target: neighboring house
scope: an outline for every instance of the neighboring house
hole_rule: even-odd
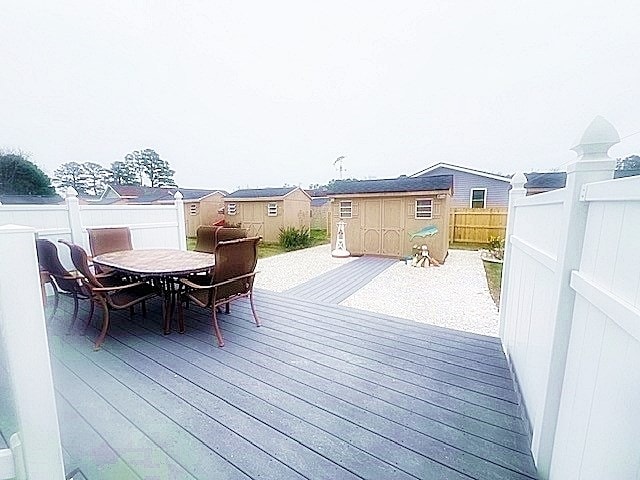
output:
[[[311,198],[305,191],[298,187],[286,187],[282,188],[240,189],[224,197],[226,221],[231,224],[240,224],[242,228],[247,228],[250,236],[262,236],[265,242],[275,242],[279,241],[280,228],[289,227],[302,228],[300,227],[310,228],[310,218]]]
[[[158,187],[109,185],[98,203],[103,204],[121,203],[126,204],[170,204],[174,202],[174,195],[178,190],[183,196],[185,220],[186,236],[195,237],[199,225],[212,224],[224,218],[224,198],[227,192],[222,190],[195,189],[172,187]]]
[[[533,172],[531,173],[526,173],[527,183],[524,185],[527,191],[527,195],[532,195],[562,188],[565,188],[567,172]],[[640,176],[640,170],[636,169],[629,169],[625,170],[614,170],[614,179],[635,176]]]
[[[450,206],[455,209],[464,208],[508,208],[508,193],[511,187],[510,182],[510,177],[504,176],[460,166],[441,162],[431,166],[412,175],[410,178],[445,175],[453,175],[453,193]]]
[[[64,199],[56,194],[48,196],[36,195],[0,195],[0,204],[7,205],[52,205],[64,203]]]
[[[331,207],[327,189],[314,189],[305,191],[311,197],[310,224],[312,229],[318,229],[329,230],[329,218]]]
[[[332,205],[332,219],[333,225],[341,220],[346,223],[345,232],[346,247],[353,255],[374,254],[398,257],[410,255],[414,244],[426,244],[431,255],[441,263],[447,257],[449,238],[449,213],[454,179],[452,175],[404,177],[392,179],[337,182],[330,194]],[[435,226],[439,232],[432,236],[411,238],[411,235],[429,226]],[[336,244],[336,229],[332,227],[332,245]]]

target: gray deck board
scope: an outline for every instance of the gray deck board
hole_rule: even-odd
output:
[[[100,352],[92,350],[93,327],[87,335],[63,333],[69,314],[59,313],[51,324],[50,341],[65,456],[93,478],[151,478],[159,472],[167,478],[318,478],[536,479],[523,423],[500,346],[491,338],[424,326],[389,317],[277,294],[259,291],[255,304],[264,326],[255,328],[247,301],[234,302],[230,315],[219,315],[226,346],[218,349],[211,329],[209,312],[193,306],[186,311],[187,334],[161,335],[159,301],[149,305],[148,319],[115,312],[109,335]]]
[[[292,296],[330,304],[337,304],[346,299],[369,282],[383,271],[399,260],[390,258],[370,256],[363,256],[316,277],[302,284],[287,290],[286,293]]]

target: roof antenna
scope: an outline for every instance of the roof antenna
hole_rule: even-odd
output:
[[[345,156],[340,156],[334,161],[333,165],[339,164],[340,180],[342,180],[343,168],[343,158],[344,160]]]

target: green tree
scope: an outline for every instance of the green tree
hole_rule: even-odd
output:
[[[631,155],[624,158],[617,159],[616,170],[640,170],[640,156],[636,155]]]
[[[84,179],[85,187],[85,192],[91,195],[98,195],[102,194],[111,180],[111,172],[100,165],[92,162],[86,162],[82,164],[82,175]]]
[[[173,179],[174,170],[171,170],[168,162],[161,159],[158,153],[151,149],[143,149],[145,150],[135,151],[130,153],[125,156],[125,162],[129,165],[131,170],[135,172],[137,180],[139,180],[139,185],[144,185],[146,180],[151,187],[175,186],[175,182]]]
[[[87,193],[87,179],[82,164],[75,162],[68,162],[63,164],[54,171],[54,177],[53,182],[57,189],[62,190],[72,186],[78,193]]]
[[[116,184],[123,185],[140,185],[140,183],[137,171],[131,163],[126,161],[114,161],[111,165],[111,181]]]
[[[20,152],[0,151],[0,194],[11,195],[53,195],[55,192],[51,185],[51,181],[47,175],[34,164],[28,160],[28,156]]]

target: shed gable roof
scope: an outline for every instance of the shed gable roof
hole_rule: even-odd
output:
[[[453,175],[437,175],[439,176],[409,177],[403,176],[398,178],[390,179],[364,180],[336,182],[333,186],[329,196],[344,194],[385,193],[400,193],[441,190],[452,190],[453,186]]]
[[[308,198],[309,196],[306,192],[298,187],[283,187],[281,188],[271,188],[249,189],[243,189],[237,190],[226,196],[226,199],[260,199],[264,198],[281,199],[295,191],[298,190],[302,191]]]
[[[184,200],[200,200],[205,197],[218,192],[224,195],[228,192],[223,190],[213,189],[194,189],[174,187],[153,187],[133,185],[109,185],[102,196],[103,199],[109,190],[115,192],[120,198],[130,200],[137,203],[147,203],[173,201],[175,193],[179,190],[182,195]]]

